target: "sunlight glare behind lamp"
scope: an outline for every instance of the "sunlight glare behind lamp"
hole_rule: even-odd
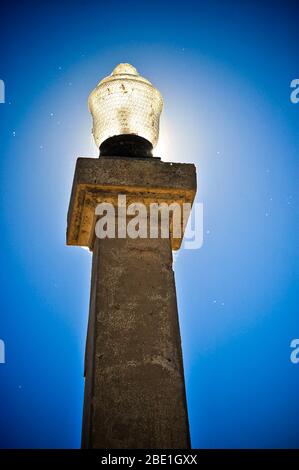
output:
[[[93,119],[93,135],[101,156],[140,156],[147,157],[152,156],[152,150],[158,142],[159,132],[159,120],[163,105],[163,99],[158,90],[147,80],[138,74],[137,70],[132,65],[125,63],[120,63],[113,71],[111,75],[103,79],[90,94],[88,102]]]

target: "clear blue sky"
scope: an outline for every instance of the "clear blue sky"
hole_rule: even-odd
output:
[[[193,447],[298,447],[299,404],[298,400],[299,366],[290,362],[290,341],[299,337],[298,304],[298,190],[299,106],[290,102],[290,81],[299,77],[298,50],[298,17],[293,2],[274,2],[188,1],[104,2],[99,1],[17,2],[1,4],[0,57],[0,78],[6,83],[6,103],[0,105],[0,229],[2,248],[0,254],[1,297],[0,336],[6,347],[6,364],[0,364],[0,447],[80,447],[83,388],[83,360],[88,309],[91,255],[83,249],[65,246],[66,216],[75,162],[78,156],[96,156],[96,150],[91,139],[91,121],[87,108],[87,96],[102,77],[108,75],[118,62],[130,62],[159,88],[165,100],[161,131],[162,143],[160,156],[166,160],[196,163],[198,175],[197,201],[204,203],[204,244],[201,250],[180,252],[175,265],[191,433]]]

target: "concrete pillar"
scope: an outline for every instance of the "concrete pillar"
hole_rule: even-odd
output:
[[[91,448],[186,448],[190,447],[180,336],[179,330],[171,247],[169,239],[142,239],[96,239],[94,250],[89,327],[86,354],[86,394],[84,406],[83,446]]]
[[[192,202],[195,194],[196,182],[194,165],[187,165],[163,163],[153,158],[143,160],[113,157],[108,159],[78,159],[68,217],[68,244],[89,246],[93,251],[90,309],[85,362],[85,389],[82,448],[189,448],[190,444],[180,337],[174,277],[172,266],[172,248],[178,248],[181,240],[171,238],[129,238],[99,239],[94,236],[95,219],[95,207],[101,200],[116,203],[118,193],[127,194],[130,201],[147,203],[154,202]]]

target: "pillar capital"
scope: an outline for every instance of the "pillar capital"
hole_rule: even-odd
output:
[[[100,157],[100,159],[90,158],[78,158],[76,166],[68,214],[67,239],[67,244],[88,247],[92,249],[94,244],[96,219],[95,208],[100,203],[107,202],[117,206],[119,194],[126,195],[127,204],[140,202],[148,206],[152,203],[177,203],[182,207],[184,203],[193,203],[196,191],[196,170],[194,164],[187,164],[163,162],[157,158]],[[170,232],[172,249],[176,251],[180,247],[183,236],[183,228],[181,238],[174,238]]]

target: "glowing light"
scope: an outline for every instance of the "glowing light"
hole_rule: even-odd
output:
[[[139,75],[136,69],[131,64],[119,64],[113,71],[111,75],[101,80],[97,86],[92,92],[89,97],[89,108],[93,118],[93,133],[97,148],[103,142],[110,137],[125,134],[131,134],[140,136],[152,143],[153,147],[157,144],[159,133],[159,120],[163,105],[163,100],[161,95],[157,89],[147,80]]]
[[[161,121],[160,125],[161,133],[158,143],[155,149],[154,155],[159,157],[164,161],[172,161],[173,159],[172,139],[171,138],[170,129],[164,115],[162,120]]]

